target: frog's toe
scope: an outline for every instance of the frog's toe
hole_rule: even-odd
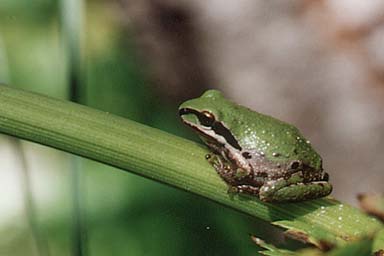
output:
[[[228,188],[227,193],[232,195],[235,194],[239,193],[239,191],[238,187],[234,186],[228,185]]]

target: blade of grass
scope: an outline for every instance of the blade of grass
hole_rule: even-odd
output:
[[[36,203],[33,193],[32,183],[31,178],[30,170],[28,167],[28,162],[26,158],[25,153],[19,139],[10,138],[10,143],[14,149],[15,153],[18,154],[18,159],[21,166],[20,170],[21,172],[21,178],[25,210],[27,219],[33,238],[36,249],[39,256],[49,256],[50,254],[48,245],[45,234],[39,224]]]
[[[71,101],[78,102],[80,101],[80,90],[84,84],[81,76],[83,67],[82,54],[82,39],[84,25],[83,26],[84,1],[80,0],[61,0],[61,10],[62,32],[61,34],[65,52],[67,57],[67,82],[69,89],[69,97]],[[87,255],[87,228],[85,218],[85,211],[82,207],[84,203],[83,191],[85,191],[84,184],[80,171],[81,165],[80,160],[76,155],[71,158],[72,165],[71,176],[71,186],[73,210],[73,217],[72,254],[75,256],[80,256]]]
[[[329,198],[296,203],[276,204],[264,203],[255,198],[241,195],[232,196],[228,195],[226,185],[207,162],[204,157],[207,152],[206,148],[201,145],[144,125],[110,114],[92,109],[78,104],[54,99],[36,94],[0,86],[0,132],[46,145],[120,168],[157,181],[197,194],[214,201],[264,220],[274,223],[292,230],[292,234],[319,245],[342,245],[350,241],[359,239],[384,227],[379,221],[362,213],[358,209]]]
[[[34,244],[36,248],[37,254],[40,256],[49,256],[50,254],[48,244],[46,237],[39,224],[37,215],[36,202],[34,198],[31,178],[29,166],[27,159],[20,140],[14,138],[10,138],[10,144],[14,149],[15,153],[18,154],[18,161],[21,165],[20,172],[21,170],[21,178],[22,184],[21,188],[23,192],[23,202],[27,220],[30,228]],[[9,74],[8,61],[5,47],[4,47],[2,39],[0,34],[0,82],[9,82],[10,78]]]

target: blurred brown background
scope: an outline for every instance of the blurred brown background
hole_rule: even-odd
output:
[[[330,172],[334,188],[334,197],[354,203],[357,192],[382,192],[384,152],[384,100],[384,2],[379,0],[371,1],[332,0],[312,1],[261,1],[245,0],[232,2],[212,1],[127,1],[124,6],[127,14],[123,18],[133,29],[140,52],[150,67],[152,78],[161,93],[169,97],[187,98],[198,95],[203,89],[212,87],[221,89],[235,101],[294,124],[301,129],[323,156],[326,169]]]

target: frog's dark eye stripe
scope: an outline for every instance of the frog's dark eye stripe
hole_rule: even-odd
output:
[[[227,142],[235,148],[241,151],[242,149],[235,138],[232,134],[223,124],[219,122],[215,122],[212,127],[212,128],[215,132],[216,133],[224,137]]]
[[[179,115],[181,116],[187,114],[193,114],[198,118],[201,125],[208,127],[212,127],[215,121],[215,118],[213,114],[207,111],[203,111],[201,112],[191,109],[187,108],[183,108],[179,110]]]
[[[197,114],[194,112],[198,112],[196,111],[191,110],[193,109],[181,108],[183,109],[179,109],[179,115],[181,116],[185,114],[192,113]]]

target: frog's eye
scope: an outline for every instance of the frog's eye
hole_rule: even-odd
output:
[[[201,124],[201,125],[205,126],[210,127],[214,124],[215,120],[215,118],[213,114],[207,111],[202,111],[200,115],[198,117]]]
[[[289,165],[289,169],[294,170],[298,169],[301,165],[301,161],[297,160],[293,160]]]

